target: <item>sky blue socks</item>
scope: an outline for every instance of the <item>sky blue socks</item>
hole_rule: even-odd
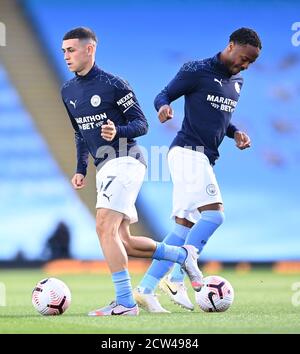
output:
[[[169,245],[163,242],[159,242],[158,244],[157,242],[157,247],[152,257],[155,259],[160,260],[166,260],[178,263],[181,265],[185,261],[187,254],[186,250],[182,248],[177,246]]]
[[[153,256],[154,259],[151,265],[148,269],[142,280],[139,285],[139,287],[143,288],[145,293],[153,293],[162,277],[168,272],[173,265],[173,261],[161,260],[157,260],[165,258],[162,256],[168,256],[170,252],[174,252],[174,247],[168,246],[169,245],[178,246],[182,246],[185,242],[186,237],[190,229],[187,227],[175,223],[175,229],[167,235],[162,243],[158,243],[158,246]],[[171,257],[175,257],[183,261],[185,260],[186,252],[184,249],[180,249],[180,255],[177,249],[173,256],[171,253]],[[178,264],[180,269],[182,267]]]
[[[134,298],[133,298],[131,282],[129,273],[127,269],[125,269],[125,270],[113,273],[112,274],[112,279],[115,287],[116,299],[117,304],[119,304],[129,308],[130,308],[136,305]]]
[[[185,254],[174,247],[167,245],[180,246],[184,244],[193,245],[201,252],[210,237],[223,222],[224,220],[224,213],[220,211],[210,210],[201,212],[201,218],[191,229],[182,225],[176,224],[174,230],[168,234],[162,243],[158,243],[157,249],[154,253],[153,258],[155,258],[143,278],[139,285],[145,294],[154,292],[159,282],[162,278],[171,268],[174,263],[172,262],[178,262],[182,263],[185,259]],[[186,274],[182,271],[181,264],[176,263],[170,275],[170,281],[182,282]],[[170,261],[161,260],[168,258]]]
[[[224,220],[224,213],[220,211],[214,210],[210,210],[208,211],[203,211],[201,214],[201,218],[190,230],[187,235],[186,239],[185,244],[194,246],[198,249],[200,253],[210,237],[223,222]],[[170,280],[174,282],[183,282],[185,274],[182,270],[180,265],[175,264],[174,268],[171,273]]]

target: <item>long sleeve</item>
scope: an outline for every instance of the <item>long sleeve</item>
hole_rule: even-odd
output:
[[[226,133],[226,137],[227,136],[230,138],[234,138],[234,133],[239,130],[238,129],[235,125],[234,125],[231,123],[229,123]]]
[[[136,97],[134,93],[128,85],[125,83],[123,88],[115,87],[115,97],[116,103],[118,107],[126,118],[127,124],[117,126],[117,138],[125,138],[132,139],[146,134],[148,130],[148,124],[146,119],[143,113]]]
[[[79,131],[75,133],[75,141],[77,153],[77,162],[76,173],[79,173],[85,176],[87,172],[89,153],[89,151],[87,146]]]
[[[160,107],[164,105],[169,105],[173,101],[184,95],[191,93],[196,88],[197,84],[197,78],[198,76],[192,61],[183,65],[175,77],[155,98],[154,103],[156,110],[159,111]]]
[[[87,172],[89,153],[89,151],[87,145],[80,132],[77,124],[69,111],[67,106],[64,101],[64,103],[65,107],[69,116],[70,120],[75,132],[75,142],[77,154],[77,160],[76,173],[79,173],[85,176]]]

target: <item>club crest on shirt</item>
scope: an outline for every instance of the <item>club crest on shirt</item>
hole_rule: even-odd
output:
[[[236,92],[239,94],[240,92],[240,86],[238,82],[235,82],[235,86],[234,84]]]
[[[91,98],[90,102],[93,107],[98,107],[101,103],[101,97],[98,95],[93,95]]]
[[[215,185],[213,184],[209,184],[208,186],[207,184],[206,190],[207,194],[211,196],[215,196],[217,194],[217,190]]]

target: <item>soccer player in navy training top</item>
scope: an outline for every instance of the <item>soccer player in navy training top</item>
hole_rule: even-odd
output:
[[[75,77],[66,83],[62,89],[62,98],[75,132],[75,139],[77,151],[77,170],[72,179],[72,184],[76,190],[84,187],[89,153],[94,158],[94,162],[97,168],[96,180],[97,186],[97,201],[96,228],[102,249],[112,275],[112,280],[115,286],[116,298],[110,305],[88,313],[92,316],[123,315],[138,315],[138,307],[134,299],[128,269],[128,255],[133,256],[168,260],[179,263],[186,271],[195,290],[199,290],[202,284],[202,274],[197,266],[197,249],[193,246],[176,247],[154,242],[151,238],[130,236],[129,224],[137,221],[137,213],[135,207],[135,201],[143,180],[145,172],[145,163],[134,138],[146,134],[148,126],[135,95],[127,82],[99,68],[95,63],[95,56],[97,41],[95,34],[88,28],[79,27],[67,32],[63,39],[62,49],[66,63],[70,71],[75,72]]]
[[[240,131],[230,121],[240,95],[243,82],[239,72],[248,68],[258,57],[262,47],[261,42],[256,32],[247,28],[240,28],[230,35],[229,43],[224,50],[213,57],[184,64],[176,76],[161,92],[155,99],[155,106],[161,124],[173,117],[173,111],[169,104],[181,96],[185,96],[185,108],[182,126],[172,143],[168,157],[169,166],[173,183],[173,210],[172,215],[175,219],[175,229],[168,234],[164,240],[166,244],[174,245],[191,244],[198,248],[200,252],[210,237],[223,222],[224,218],[222,197],[212,167],[219,156],[218,148],[225,136],[234,139],[238,148],[242,150],[250,147],[250,139],[246,133]],[[174,302],[189,310],[193,310],[194,306],[188,297],[184,283],[184,272],[175,265],[170,275],[164,276],[172,266],[172,262],[155,260],[147,271],[138,288],[134,290],[136,300],[142,307],[151,312],[165,312],[153,293],[160,280],[160,288],[169,295]]]

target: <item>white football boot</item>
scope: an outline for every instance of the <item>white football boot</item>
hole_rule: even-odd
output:
[[[184,308],[192,311],[194,310],[194,306],[190,300],[187,293],[187,290],[183,282],[174,282],[170,281],[169,277],[167,276],[161,280],[159,284],[159,288],[166,294],[170,297],[171,301],[180,306]]]
[[[191,245],[187,245],[182,247],[187,251],[187,256],[182,266],[182,268],[187,274],[190,280],[192,286],[194,290],[198,292],[201,288],[203,285],[203,275],[198,266],[197,262],[199,253],[196,247],[195,247]]]
[[[137,304],[133,307],[132,308],[128,308],[122,305],[118,305],[115,301],[112,301],[108,306],[92,311],[88,313],[88,316],[109,316],[118,315],[137,316],[139,313],[139,309]]]
[[[140,307],[146,311],[153,313],[169,313],[171,312],[167,310],[162,307],[157,298],[157,297],[158,296],[153,293],[145,294],[143,293],[141,288],[138,287],[133,290],[133,295],[135,300]]]

